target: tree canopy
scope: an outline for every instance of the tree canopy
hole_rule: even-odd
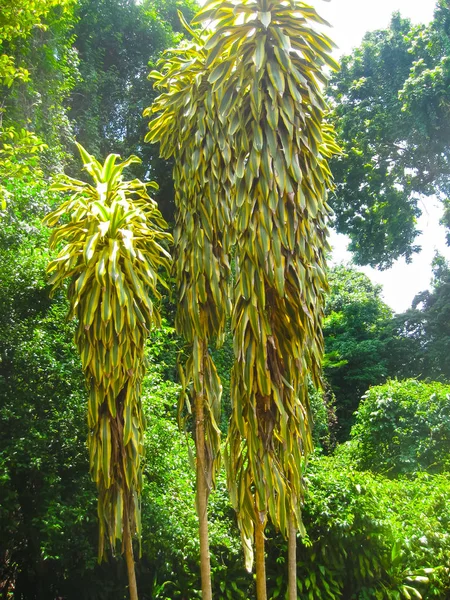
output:
[[[420,211],[418,197],[436,195],[445,202],[449,194],[450,156],[450,61],[449,0],[439,0],[434,19],[429,25],[414,26],[398,14],[393,15],[389,28],[366,34],[361,45],[351,55],[343,57],[340,72],[333,76],[327,93],[333,107],[331,118],[336,127],[343,152],[332,164],[336,187],[331,198],[337,230],[350,236],[350,248],[357,263],[387,268],[401,255],[409,260],[419,249],[415,242],[418,232],[416,224]]]
[[[431,289],[423,291],[414,298],[411,308],[404,312],[395,316],[387,325],[387,335],[389,339],[387,349],[390,373],[402,377],[412,377],[442,381],[450,381],[450,365],[448,359],[450,348],[450,265],[442,256],[436,255],[433,261],[433,277]]]
[[[5,0],[0,3],[1,16],[0,26],[0,201],[5,202],[12,192],[16,178],[31,182],[43,174],[62,167],[64,160],[64,145],[70,137],[70,130],[65,103],[77,72],[76,65],[76,55],[72,46],[73,3],[65,0],[38,0],[30,2],[12,2]]]
[[[326,304],[324,324],[325,352],[324,363],[324,374],[336,397],[336,407],[341,439],[347,435],[352,421],[352,414],[357,408],[362,395],[370,385],[383,382],[389,373],[386,353],[387,339],[384,331],[386,322],[392,317],[392,312],[381,298],[381,286],[374,285],[367,276],[353,268],[341,265],[333,268],[329,271],[330,292]]]
[[[166,215],[173,218],[173,184],[170,176],[172,165],[159,158],[156,147],[143,143],[147,127],[142,115],[144,109],[156,95],[147,75],[163,50],[176,44],[181,38],[181,25],[176,10],[182,11],[188,21],[193,16],[196,4],[194,0],[168,2],[163,0],[146,0],[139,2],[132,0],[81,0],[77,2],[74,46],[78,54],[80,77],[72,92],[70,100],[70,118],[78,141],[99,157],[105,158],[110,152],[118,152],[124,156],[135,154],[142,159],[141,166],[135,165],[132,172],[142,179],[149,176],[158,182],[161,188],[157,197],[161,208]]]

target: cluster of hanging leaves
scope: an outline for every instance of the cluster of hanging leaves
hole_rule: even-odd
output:
[[[213,484],[220,457],[220,432],[217,424],[220,417],[221,382],[208,349],[208,343],[215,339],[219,346],[223,340],[227,316],[230,311],[230,266],[226,244],[229,238],[223,233],[231,228],[231,199],[233,179],[231,147],[223,135],[205,67],[206,53],[202,37],[185,24],[193,39],[174,51],[167,51],[160,63],[161,72],[154,71],[150,74],[160,95],[144,114],[152,116],[146,141],[160,141],[161,155],[166,158],[175,156],[174,179],[177,211],[174,235],[174,270],[177,292],[176,328],[188,343],[187,360],[180,372],[183,392],[180,398],[179,413],[182,424],[186,425],[185,415],[192,414],[190,397],[201,396],[205,402],[205,453],[207,460],[206,472],[209,487]]]
[[[237,239],[236,266],[232,321],[235,361],[232,378],[233,410],[228,439],[227,466],[232,502],[237,511],[246,551],[247,566],[251,565],[251,543],[255,519],[265,520],[266,512],[283,534],[287,536],[289,515],[293,514],[296,525],[301,528],[300,503],[303,491],[302,472],[303,458],[311,448],[311,430],[308,418],[307,373],[318,385],[323,346],[321,325],[326,287],[325,253],[328,249],[326,223],[331,211],[326,201],[331,178],[327,160],[338,149],[329,130],[322,124],[325,108],[320,85],[324,83],[323,66],[338,67],[330,56],[332,45],[328,38],[311,27],[311,23],[325,24],[312,7],[296,1],[245,0],[238,3],[211,0],[197,15],[196,22],[212,22],[216,32],[206,42],[208,72],[223,128],[228,134],[233,150],[238,156],[234,180],[233,213]]]
[[[48,227],[56,227],[50,238],[50,247],[61,249],[48,268],[53,293],[69,278],[70,318],[76,317],[78,321],[75,339],[79,351],[89,393],[88,412],[90,467],[91,474],[98,487],[98,511],[100,527],[99,559],[103,556],[105,537],[114,551],[116,540],[123,540],[123,532],[140,535],[140,520],[141,462],[143,450],[144,417],[140,401],[141,384],[145,369],[144,347],[150,328],[160,323],[160,317],[150,296],[160,298],[156,284],[166,285],[159,272],[170,268],[170,256],[165,247],[170,240],[166,225],[155,203],[147,194],[147,184],[139,180],[123,181],[123,169],[140,159],[133,157],[117,164],[117,155],[109,155],[103,165],[78,145],[85,169],[93,179],[94,185],[65,176],[61,182],[53,185],[54,190],[70,194],[69,198],[44,219]]]
[[[158,115],[150,124],[149,141],[160,141],[163,155],[174,154],[177,163],[175,175],[181,209],[179,225],[190,231],[190,241],[201,237],[200,230],[211,228],[211,239],[218,224],[222,235],[220,240],[226,253],[235,245],[236,277],[232,294],[232,324],[235,360],[232,379],[233,412],[229,431],[226,459],[230,491],[243,538],[247,567],[251,568],[254,524],[258,518],[264,523],[267,515],[286,536],[289,516],[301,529],[302,465],[312,443],[308,411],[307,374],[319,385],[323,345],[321,329],[326,282],[327,220],[330,214],[326,192],[332,181],[327,159],[338,150],[333,133],[323,123],[325,105],[322,97],[323,67],[338,67],[330,56],[332,42],[312,26],[325,24],[313,8],[299,1],[245,0],[238,2],[209,1],[193,21],[205,26],[201,35],[191,30],[195,40],[170,56],[171,64],[161,73],[153,73],[157,88],[164,91],[150,110]],[[182,299],[188,281],[192,292],[182,310],[190,324],[201,321],[201,295],[204,284],[197,285],[205,265],[214,266],[209,248],[202,252],[200,246],[196,257],[184,262],[177,274]],[[217,311],[223,297],[212,297]],[[182,241],[183,256],[189,256],[186,242]],[[230,216],[226,221],[222,216],[224,208]],[[184,229],[177,234],[178,245]],[[205,210],[209,217],[202,221]]]

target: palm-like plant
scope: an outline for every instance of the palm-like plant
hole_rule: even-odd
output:
[[[93,180],[92,184],[66,177],[52,188],[70,194],[70,198],[45,218],[45,224],[56,228],[50,237],[50,247],[62,249],[48,267],[53,292],[69,279],[68,297],[70,304],[70,316],[78,321],[75,339],[89,391],[88,410],[90,473],[98,488],[99,544],[99,561],[104,555],[104,540],[108,540],[113,551],[119,539],[127,562],[131,600],[137,599],[132,540],[135,533],[140,537],[140,495],[142,484],[141,463],[143,448],[144,417],[140,401],[141,385],[145,369],[144,347],[151,326],[160,324],[160,317],[149,295],[160,298],[157,283],[165,284],[159,273],[160,268],[169,269],[170,256],[164,246],[171,238],[165,231],[166,225],[154,201],[148,196],[146,184],[138,180],[124,181],[123,170],[132,163],[140,160],[134,157],[117,164],[118,155],[110,154],[102,165],[78,144],[85,169]],[[70,215],[61,225],[60,218]]]
[[[205,65],[206,55],[203,39],[185,24],[193,38],[193,42],[187,42],[174,52],[167,52],[161,64],[162,72],[151,72],[160,95],[144,114],[152,116],[146,141],[159,141],[161,156],[175,156],[174,178],[177,212],[174,239],[174,267],[177,295],[176,329],[187,341],[188,360],[181,374],[183,391],[179,405],[179,414],[182,421],[184,413],[193,414],[196,449],[197,493],[197,509],[199,518],[202,589],[202,597],[207,600],[212,598],[208,536],[207,505],[209,492],[213,483],[220,456],[220,432],[217,424],[220,416],[221,384],[207,345],[214,339],[221,344],[230,307],[230,268],[224,232],[231,227],[230,201],[232,186],[230,164],[232,160],[231,150],[222,132]]]
[[[325,273],[326,223],[330,210],[326,202],[326,189],[331,180],[326,160],[337,150],[331,133],[323,124],[324,104],[321,91],[323,65],[337,66],[329,56],[331,42],[311,27],[311,22],[324,23],[312,8],[299,1],[244,0],[240,2],[211,1],[199,12],[195,22],[212,23],[215,32],[194,35],[194,42],[172,56],[162,74],[154,74],[159,88],[165,91],[150,110],[161,114],[151,122],[148,140],[161,142],[162,155],[176,158],[175,177],[179,214],[177,240],[180,251],[177,275],[179,294],[186,304],[180,306],[179,328],[194,346],[192,380],[196,399],[203,394],[202,361],[208,339],[222,329],[209,319],[210,311],[224,305],[227,277],[222,281],[220,267],[227,263],[225,254],[237,235],[236,270],[232,318],[235,358],[232,381],[233,413],[228,436],[227,463],[230,490],[243,537],[247,566],[251,565],[254,536],[257,553],[257,599],[266,598],[264,568],[264,526],[268,515],[290,540],[290,598],[296,597],[295,558],[296,530],[301,527],[302,465],[311,444],[306,377],[309,372],[318,385],[323,342],[320,330],[326,284]],[[208,249],[202,257],[201,245],[205,238],[217,252]],[[223,296],[213,290],[214,279],[223,283]]]
[[[214,23],[215,32],[206,43],[208,54],[207,64],[222,124],[233,152],[238,158],[235,171],[234,218],[238,249],[236,255],[237,274],[232,319],[235,359],[232,378],[233,413],[228,436],[227,466],[230,490],[250,562],[250,547],[255,532],[258,600],[266,598],[264,568],[264,527],[267,516],[291,541],[290,598],[296,598],[295,557],[295,531],[301,527],[300,505],[303,491],[302,468],[304,457],[312,447],[307,392],[307,373],[319,384],[323,345],[320,327],[327,284],[325,275],[326,225],[330,210],[326,202],[326,190],[331,181],[326,159],[337,150],[329,130],[323,125],[324,103],[321,91],[323,65],[336,66],[329,55],[332,45],[326,36],[315,31],[311,23],[324,23],[313,8],[299,1],[244,0],[238,3],[211,0],[199,12],[195,21]]]

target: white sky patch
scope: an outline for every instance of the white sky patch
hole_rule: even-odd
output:
[[[326,34],[340,47],[336,55],[346,54],[359,45],[364,34],[368,31],[387,28],[393,13],[399,11],[403,17],[410,18],[414,24],[421,23],[428,23],[433,17],[434,9],[436,4],[435,0],[333,0],[329,2],[321,0],[313,0],[312,3],[319,14],[329,22],[331,26]]]

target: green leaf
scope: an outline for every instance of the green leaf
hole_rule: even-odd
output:
[[[256,67],[256,70],[259,71],[264,67],[266,55],[265,49],[266,37],[261,35],[256,37],[256,47],[253,59]]]

